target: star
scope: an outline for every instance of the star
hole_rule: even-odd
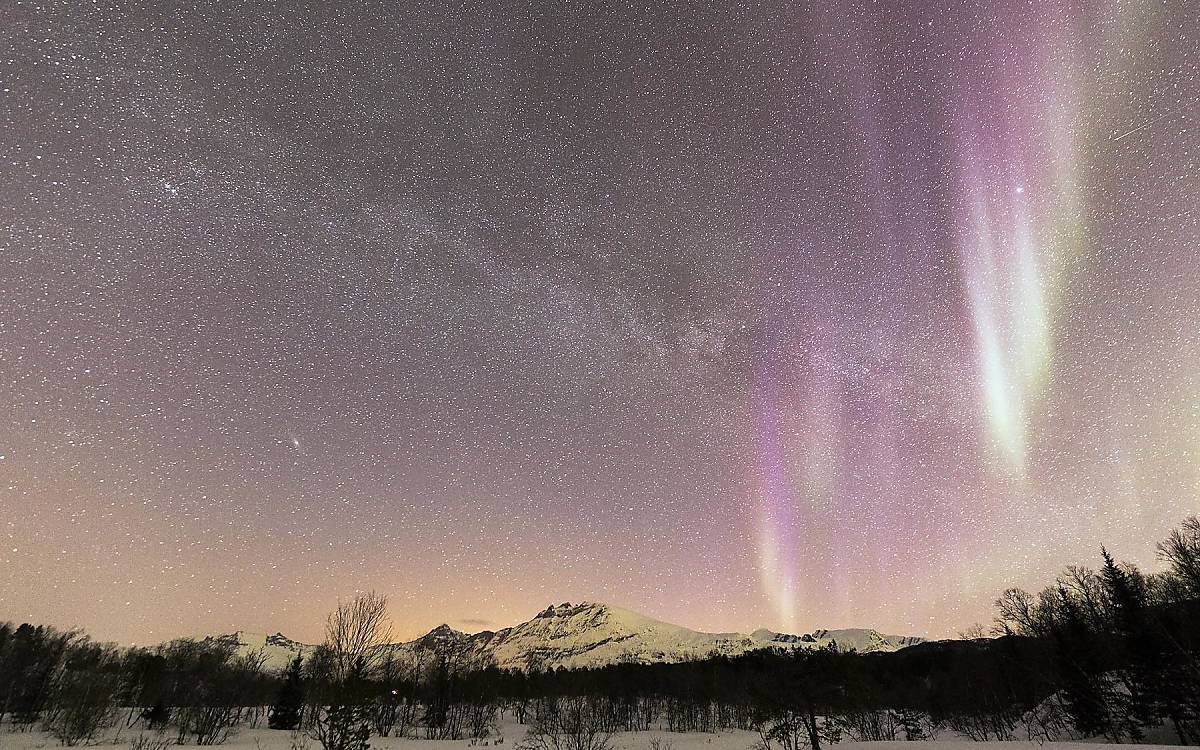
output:
[[[390,594],[400,636],[467,618],[512,625],[558,601],[600,600],[709,632],[859,627],[942,638],[990,618],[998,594],[1091,559],[1098,544],[1135,556],[1193,509],[1200,481],[1198,217],[1200,130],[1186,126],[1200,97],[1200,52],[1182,0],[1139,4],[1113,17],[1071,3],[833,2],[826,4],[675,3],[667,13],[629,3],[531,3],[518,14],[458,3],[203,4],[179,17],[157,3],[27,3],[5,8],[0,157],[0,501],[23,509],[3,519],[5,617],[86,630],[94,639],[125,642],[256,628],[316,641],[323,612],[358,589]]]

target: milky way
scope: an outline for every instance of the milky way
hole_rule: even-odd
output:
[[[1037,586],[1107,544],[1120,557],[1152,566],[1154,540],[1200,505],[1200,24],[1186,1],[658,3],[653,4],[9,2],[0,7],[0,407],[0,619],[43,621],[129,642],[244,628],[316,639],[325,609],[360,589],[390,593],[398,632],[408,635],[443,621],[467,630],[508,625],[560,600],[603,600],[702,630],[862,626],[937,637],[990,618],[990,601],[1007,585]]]

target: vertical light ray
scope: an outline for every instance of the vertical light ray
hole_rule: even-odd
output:
[[[821,543],[826,514],[837,491],[839,419],[835,394],[836,377],[830,345],[820,339],[812,349],[790,352],[793,342],[777,341],[770,347],[771,353],[765,356],[757,380],[755,411],[759,490],[762,501],[759,520],[759,568],[762,587],[784,628],[791,629],[797,625],[798,606],[812,591],[817,566],[824,568],[826,552]]]
[[[755,408],[755,431],[758,443],[760,493],[763,501],[759,524],[759,566],[762,586],[786,629],[794,625],[796,569],[795,538],[789,531],[793,528],[794,502],[788,478],[782,440],[780,419],[779,372],[773,357],[759,376],[756,391],[758,398]]]
[[[1077,41],[1069,34],[1054,30],[1053,5],[1012,22],[992,48],[985,45],[973,71],[957,96],[956,165],[962,200],[957,218],[957,246],[975,334],[981,401],[991,441],[1006,473],[1021,479],[1027,476],[1034,414],[1053,361],[1053,331],[1063,272],[1079,253],[1081,205],[1075,182],[1078,96],[1073,83]],[[1044,19],[1045,39],[1021,42],[1020,24],[1031,24]]]
[[[1021,362],[1013,357],[1010,341],[1014,334],[1008,290],[1009,283],[1003,222],[995,218],[994,197],[976,169],[967,172],[969,213],[965,220],[973,228],[962,244],[964,278],[975,334],[983,404],[992,436],[1010,467],[1019,474],[1025,471],[1025,444],[1024,381],[1020,371]]]

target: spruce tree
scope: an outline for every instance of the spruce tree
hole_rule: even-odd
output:
[[[1136,570],[1128,571],[1117,565],[1109,552],[1102,547],[1103,566],[1102,575],[1112,612],[1117,648],[1121,651],[1125,682],[1129,690],[1130,736],[1136,742],[1143,738],[1142,728],[1157,724],[1162,719],[1162,674],[1165,668],[1157,631],[1151,627],[1149,609],[1144,584]]]
[[[324,715],[318,718],[314,728],[314,734],[324,750],[369,750],[369,740],[373,717],[373,699],[365,659],[359,656],[352,664],[345,680],[335,686],[330,705]]]
[[[1120,742],[1123,735],[1113,718],[1114,704],[1118,701],[1105,676],[1106,666],[1101,652],[1100,635],[1091,629],[1078,605],[1061,584],[1056,591],[1058,612],[1053,633],[1064,706],[1077,732],[1084,737],[1102,735],[1114,742]]]
[[[298,654],[290,664],[275,702],[271,707],[268,717],[269,728],[284,730],[294,730],[299,726],[304,702],[304,688],[302,668],[302,657]]]

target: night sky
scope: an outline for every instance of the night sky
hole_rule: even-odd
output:
[[[845,625],[940,637],[991,617],[991,601],[1008,585],[1043,586],[1067,563],[1095,562],[1102,542],[1121,558],[1152,566],[1154,542],[1200,504],[1200,16],[1187,0],[700,2],[140,2],[3,0],[0,20],[0,619],[83,627],[99,638],[141,642],[240,629],[319,639],[325,610],[362,589],[390,594],[398,635],[411,636],[443,621],[466,631],[510,625],[560,601],[606,601],[700,630],[801,630]]]

